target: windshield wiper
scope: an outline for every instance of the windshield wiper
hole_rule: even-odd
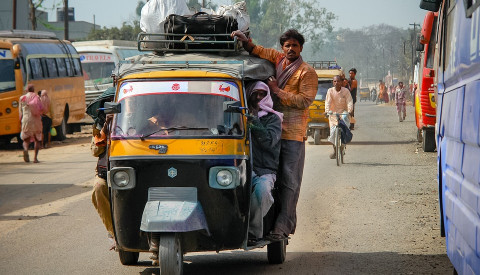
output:
[[[170,133],[171,131],[178,130],[209,130],[209,128],[203,127],[196,127],[178,126],[173,126],[175,127],[170,127],[158,129],[148,134],[143,134],[140,138],[143,142],[145,139],[145,138],[162,131],[167,131],[167,133]]]

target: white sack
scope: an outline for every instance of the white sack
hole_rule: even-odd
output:
[[[140,27],[143,32],[150,33],[164,33],[164,23],[167,16],[171,14],[184,15],[192,14],[191,13],[187,5],[185,0],[149,0],[143,7],[141,12]]]
[[[250,18],[248,14],[245,1],[240,1],[242,2],[238,2],[233,5],[221,5],[217,13],[219,15],[227,16],[231,16],[237,20],[239,30],[243,32],[247,31],[249,27],[250,23]]]

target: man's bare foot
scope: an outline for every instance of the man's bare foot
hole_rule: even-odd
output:
[[[39,163],[39,160],[38,159],[34,159],[33,163]]]

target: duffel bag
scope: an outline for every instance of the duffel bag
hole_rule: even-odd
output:
[[[229,35],[234,31],[238,29],[238,23],[233,17],[208,14],[204,12],[199,12],[191,16],[184,16],[173,14],[167,16],[164,26],[165,32],[167,34],[183,34],[192,36],[197,41],[202,41],[231,40]],[[211,44],[190,43],[189,47],[193,49],[197,48],[213,48]],[[178,43],[172,44],[168,48],[184,48],[184,45]],[[167,36],[167,40],[181,40],[182,36]],[[219,37],[209,36],[207,34],[226,34],[226,36]],[[227,46],[215,44],[213,47],[224,48]],[[202,36],[198,36],[198,34],[203,34]]]

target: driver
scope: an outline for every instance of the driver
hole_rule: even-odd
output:
[[[351,115],[353,108],[353,100],[350,91],[346,88],[342,86],[343,82],[341,76],[338,75],[333,77],[333,83],[334,87],[330,88],[327,92],[325,103],[325,112],[327,113],[331,111],[333,112],[340,113],[347,111]],[[335,129],[338,123],[336,116],[330,115],[329,117],[330,137],[327,139],[334,144],[335,137],[334,135]],[[329,155],[330,159],[334,159],[336,155],[336,150],[334,145],[332,154]]]
[[[279,164],[279,160],[282,128],[283,114],[273,110],[273,103],[268,85],[258,80],[247,88],[247,96],[249,112],[253,115],[249,119],[252,139],[253,169],[252,181],[253,191],[250,203],[251,207],[250,214],[249,237],[249,246],[254,244],[258,240],[263,238],[263,218],[268,212],[274,201],[271,191],[273,189]]]

